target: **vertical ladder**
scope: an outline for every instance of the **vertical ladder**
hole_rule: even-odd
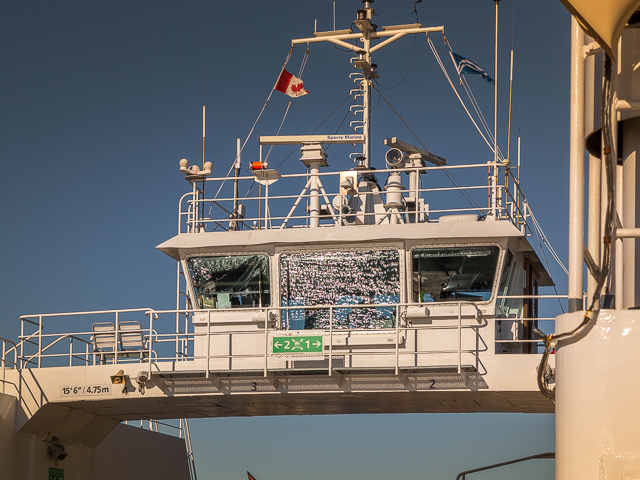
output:
[[[354,98],[355,102],[350,108],[350,112],[356,117],[360,116],[360,119],[354,120],[350,122],[350,127],[356,132],[364,132],[364,88],[363,83],[365,80],[361,72],[354,72],[349,75],[349,78],[359,86],[357,88],[350,90],[350,95]],[[363,152],[352,152],[349,156],[354,163],[360,163],[360,160],[363,156]],[[352,64],[360,57],[354,57],[350,60]]]

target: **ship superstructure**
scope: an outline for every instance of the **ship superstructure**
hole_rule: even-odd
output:
[[[543,296],[538,289],[554,283],[529,241],[533,228],[532,213],[508,164],[497,162],[455,165],[424,147],[393,136],[379,141],[388,148],[384,160],[371,157],[370,96],[377,75],[371,55],[405,35],[443,33],[445,28],[414,24],[378,28],[371,23],[373,7],[368,2],[357,12],[356,29],[314,33],[313,37],[293,41],[291,45],[330,42],[353,52],[355,113],[360,116],[353,133],[259,136],[259,147],[300,149],[298,172],[282,174],[262,157],[242,176],[241,148],[234,162],[235,176],[212,178],[211,165],[195,168],[183,159],[179,165],[191,187],[179,201],[178,234],[156,247],[178,262],[176,310],[137,309],[24,316],[19,344],[4,343],[2,379],[5,394],[37,389],[40,395],[17,395],[26,415],[19,432],[68,445],[99,443],[119,422],[127,420],[259,415],[401,412],[553,412],[555,406],[538,389],[539,342],[533,331],[543,321],[548,332],[552,319],[538,315],[541,300],[557,302],[558,295]],[[448,185],[434,180],[466,171],[476,183]],[[69,423],[70,414],[86,418],[83,424]],[[334,161],[338,165],[352,164],[352,168],[329,170]],[[553,358],[545,377],[553,383]],[[333,154],[341,148],[357,151]],[[481,207],[475,198],[487,199]]]

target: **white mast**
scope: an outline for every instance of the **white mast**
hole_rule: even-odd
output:
[[[371,127],[370,117],[371,93],[371,79],[373,78],[375,66],[371,62],[371,35],[375,30],[371,23],[372,16],[375,12],[370,5],[373,1],[363,0],[364,8],[357,12],[356,26],[361,30],[364,46],[364,58],[355,63],[362,69],[364,78],[362,82],[363,94],[363,133],[365,136],[363,147],[364,166],[369,169],[371,165],[371,145],[370,141]]]
[[[375,12],[371,5],[374,0],[362,0],[364,7],[357,11],[357,18],[354,22],[360,31],[359,33],[353,33],[351,29],[325,32],[315,32],[315,37],[292,40],[292,46],[304,44],[323,42],[329,42],[357,53],[359,57],[354,66],[361,68],[363,75],[362,85],[363,93],[363,128],[364,140],[362,154],[364,158],[362,166],[370,169],[371,163],[371,81],[378,76],[375,71],[376,65],[372,63],[372,54],[378,50],[409,34],[427,34],[431,32],[444,32],[444,26],[424,28],[419,24],[402,25],[385,28],[379,32],[370,20]],[[347,41],[359,40],[363,45],[353,45]],[[374,45],[372,40],[382,39],[384,37],[390,37]]]
[[[491,204],[492,219],[496,221],[498,212],[498,148],[497,144],[498,104],[498,10],[499,0],[495,0],[495,55],[494,74],[494,152],[493,169],[491,177],[491,195],[492,199]]]
[[[572,59],[571,72],[570,136],[570,160],[569,215],[569,256],[568,261],[570,274],[568,280],[569,312],[583,310],[583,255],[584,233],[584,152],[585,148],[584,135],[584,72],[585,68],[584,45],[584,32],[576,19],[572,16],[571,55]]]

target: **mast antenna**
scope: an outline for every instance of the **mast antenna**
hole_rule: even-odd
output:
[[[497,218],[499,198],[500,192],[498,188],[498,140],[497,136],[498,114],[498,20],[499,0],[494,0],[495,4],[495,31],[494,76],[494,140],[493,144],[494,154],[492,168],[492,172],[490,176],[491,188],[491,213],[493,216],[493,220]]]
[[[513,10],[512,29],[512,39],[511,52],[510,75],[509,100],[508,134],[507,158],[505,164],[510,165],[510,153],[511,131],[511,123],[512,101],[513,74],[514,51],[515,19],[515,9]]]
[[[205,62],[205,70],[204,87],[203,110],[202,109],[203,115],[202,119],[203,127],[203,134],[202,153],[202,157],[203,171],[205,168],[205,142],[206,134],[205,121],[206,117],[205,113],[206,105],[206,95],[207,73],[207,65]]]
[[[422,2],[422,0],[418,0],[415,2],[413,2],[413,12],[411,13],[414,13],[416,18],[416,22],[419,23],[417,7],[417,4]]]

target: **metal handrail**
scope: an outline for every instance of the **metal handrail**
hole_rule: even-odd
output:
[[[38,357],[38,365],[40,368],[40,359],[49,355],[44,355],[45,351],[52,347],[60,341],[66,338],[70,338],[73,343],[73,340],[77,340],[90,346],[92,343],[81,338],[73,334],[69,334],[58,336],[54,334],[49,335],[45,335],[45,337],[56,336],[56,339],[51,343],[47,345],[43,348],[40,346],[39,352],[27,358],[23,358],[22,360],[27,362],[27,364],[31,362],[34,358]],[[86,362],[88,365],[88,358],[86,358]],[[87,349],[87,351],[87,357],[89,354]],[[42,338],[42,335],[39,337]]]
[[[499,463],[470,470],[459,473],[455,480],[465,480],[467,474],[474,473],[513,464],[522,462],[534,459],[555,459],[555,452],[547,452],[545,453],[539,454],[531,456],[519,458],[514,460]]]
[[[333,343],[333,333],[336,331],[333,326],[333,309],[340,308],[363,308],[392,307],[396,308],[396,319],[395,326],[396,336],[395,355],[396,375],[399,370],[399,357],[403,355],[430,354],[458,354],[457,368],[460,374],[462,367],[462,354],[473,354],[477,359],[478,349],[462,349],[461,334],[463,329],[479,327],[475,325],[465,325],[461,323],[462,318],[472,318],[478,320],[478,310],[476,309],[473,315],[459,315],[455,318],[447,319],[452,321],[456,320],[455,326],[434,325],[425,325],[418,327],[406,325],[400,326],[401,317],[399,309],[415,303],[381,303],[377,304],[349,305],[326,305],[304,306],[305,309],[330,310],[330,320],[328,328],[309,330],[300,330],[307,333],[316,332],[329,333],[330,339],[328,356],[329,364],[328,374],[332,375]],[[301,306],[283,306],[279,307],[270,307],[243,309],[229,309],[211,310],[189,309],[184,312],[196,313],[207,313],[207,331],[203,333],[192,333],[186,335],[194,339],[198,337],[206,337],[206,355],[192,355],[193,360],[204,359],[208,362],[212,359],[253,358],[264,358],[263,372],[265,377],[269,375],[268,361],[269,357],[268,350],[269,333],[279,331],[291,331],[286,329],[268,328],[269,320],[265,321],[265,328],[261,330],[250,331],[233,329],[228,329],[211,332],[211,313],[216,313],[264,310],[267,320],[271,318],[271,313],[283,310],[299,310]],[[399,353],[399,331],[437,329],[440,328],[457,328],[460,336],[457,350],[414,350],[404,353]],[[263,353],[243,354],[210,354],[211,336],[238,334],[246,335],[263,335],[265,348]],[[389,356],[389,352],[353,352],[341,353],[352,357],[360,355],[375,356]],[[392,329],[337,329],[341,332],[390,332]],[[446,302],[448,306],[453,304],[476,305],[472,302]],[[155,311],[156,314],[175,314],[174,309],[164,311]],[[172,359],[169,357],[157,357],[158,361]],[[209,367],[207,366],[205,374],[208,379]],[[162,338],[155,343],[163,343]],[[165,341],[171,342],[170,338]]]
[[[85,362],[88,364],[89,353],[86,347],[85,352],[79,356],[73,350],[73,339],[78,340],[85,344],[92,344],[79,336],[84,335],[90,337],[95,332],[53,333],[43,335],[45,319],[60,317],[85,316],[93,315],[97,316],[111,314],[115,315],[116,321],[115,332],[117,335],[118,329],[118,315],[125,313],[144,313],[150,316],[150,321],[158,317],[153,315],[153,309],[147,308],[137,308],[133,309],[69,312],[47,314],[27,315],[21,316],[20,354],[18,355],[22,368],[31,364],[35,364],[38,368],[42,366],[41,362],[42,358],[50,358],[54,357],[58,358],[69,355],[71,363],[74,357],[81,359],[83,354],[86,358]],[[44,352],[64,338],[71,338],[70,352],[66,354],[56,354],[44,355]],[[37,345],[36,353],[31,355],[26,355],[24,349],[25,344],[30,344]],[[153,327],[151,322],[149,337],[150,345],[147,351],[149,357],[152,356]],[[37,327],[36,331],[28,335],[25,335],[25,324],[33,325]],[[56,339],[44,346],[42,342],[49,338],[54,338]],[[37,322],[32,319],[37,317]],[[118,353],[116,350],[116,362]]]
[[[241,333],[245,335],[262,335],[264,339],[264,351],[244,356],[248,358],[264,358],[264,373],[269,374],[269,336],[272,332],[287,331],[282,324],[276,328],[272,322],[284,318],[283,312],[291,310],[329,310],[329,325],[324,328],[315,330],[300,330],[301,334],[312,332],[328,336],[329,344],[328,353],[329,375],[333,369],[334,339],[337,332],[386,332],[395,336],[394,352],[366,352],[362,355],[394,355],[395,371],[399,371],[401,357],[406,355],[429,354],[447,354],[456,353],[458,372],[462,370],[462,355],[467,354],[477,355],[483,351],[488,351],[489,347],[481,336],[484,348],[463,349],[462,331],[469,328],[476,329],[486,326],[490,321],[505,320],[497,315],[481,315],[478,304],[469,301],[457,302],[433,302],[419,304],[414,302],[349,305],[281,306],[204,310],[200,309],[168,310],[155,310],[147,308],[46,314],[20,317],[24,323],[38,326],[38,331],[24,336],[19,345],[9,341],[12,346],[9,350],[3,342],[3,361],[7,362],[6,357],[10,352],[14,352],[16,366],[34,365],[42,366],[42,359],[67,358],[72,362],[74,357],[88,364],[91,353],[88,349],[91,342],[87,340],[95,332],[89,331],[80,332],[42,333],[44,325],[50,318],[69,316],[99,316],[110,314],[118,317],[124,313],[139,312],[149,316],[149,331],[145,333],[146,328],[141,324],[141,330],[146,340],[145,352],[148,358],[144,361],[152,372],[158,362],[180,359],[238,358],[244,355],[216,355],[211,353],[211,337]],[[395,323],[388,329],[366,329],[340,328],[335,321],[335,309],[386,308],[394,308]],[[403,352],[399,347],[402,333],[430,329],[457,329],[457,345],[455,349]],[[207,333],[172,331],[160,334],[153,326],[162,314],[182,314],[188,317],[195,313],[207,314]],[[211,326],[216,322],[215,317],[226,312],[239,313],[261,311],[267,316],[263,327],[255,331],[239,330],[233,326],[211,332]],[[406,307],[418,305],[435,308],[442,307],[458,306],[457,315],[440,317],[437,324],[414,325],[406,319]],[[166,344],[175,342],[175,338],[179,337],[187,344],[202,336],[207,336],[207,351],[200,355],[189,355],[173,352],[170,356],[166,356]],[[544,299],[566,298],[566,295],[498,295],[499,299],[539,298]],[[70,339],[70,350],[65,353],[49,353],[54,346],[66,338]],[[37,335],[36,352],[25,355],[22,347]],[[530,339],[493,340],[496,344],[511,343],[536,343]],[[463,314],[462,305],[475,306],[475,314]],[[484,324],[466,324],[462,319],[485,320]],[[74,351],[76,342],[85,347],[81,352]],[[554,321],[555,319],[543,317],[535,320],[544,321]],[[357,356],[360,352],[349,351],[346,355]],[[123,357],[118,349],[114,357]],[[521,318],[509,318],[513,321],[526,320]],[[31,321],[32,317],[38,317],[38,322]]]
[[[187,227],[186,231],[193,231],[209,224],[225,229],[224,225],[232,221],[239,221],[249,228],[249,222],[257,222],[266,229],[275,228],[285,228],[290,219],[309,220],[311,215],[292,215],[302,199],[309,199],[319,194],[307,191],[311,173],[298,173],[294,174],[282,174],[279,180],[296,179],[307,179],[307,184],[298,195],[255,195],[242,197],[242,202],[265,202],[291,199],[296,200],[287,216],[272,216],[265,205],[264,214],[260,209],[253,215],[239,219],[231,218],[229,213],[233,208],[225,209],[222,203],[230,203],[238,199],[227,197],[204,198],[202,191],[195,189],[183,195],[179,200],[178,232],[181,233],[183,226]],[[519,184],[514,180],[511,187],[504,185],[476,185],[447,187],[415,188],[409,193],[422,198],[431,193],[455,191],[487,190],[494,189],[505,192],[504,196],[506,200],[496,211],[497,218],[507,219],[523,231],[530,231],[527,225],[528,207],[525,201],[521,207],[518,200],[523,197]],[[398,169],[363,170],[360,174],[378,174],[392,172],[426,172],[431,171],[486,168],[486,164],[473,164],[469,165],[453,165],[414,167]],[[219,218],[203,217],[195,213],[205,204],[217,205],[226,213]],[[477,212],[477,207],[467,207],[425,211],[405,212],[418,214],[425,213],[431,214],[442,213]],[[333,209],[327,197],[339,194],[336,193],[327,194],[321,187],[321,195],[329,205],[335,225],[340,225],[335,216],[342,218]],[[376,213],[369,212],[365,213],[372,218],[384,217],[398,212],[385,211]],[[205,182],[227,183],[231,180],[226,177],[204,178]],[[234,181],[254,183],[255,176],[234,177]],[[318,178],[339,176],[340,172],[324,172],[316,174]],[[384,188],[377,192],[359,192],[360,196],[388,193]],[[508,175],[504,178],[514,178],[507,168]],[[512,205],[516,205],[516,211]]]
[[[2,377],[0,381],[2,384],[2,393],[5,393],[6,374],[7,362],[13,365],[14,369],[18,367],[17,361],[17,347],[16,343],[10,340],[0,337],[0,341],[2,344],[2,356],[0,360],[0,364],[2,372]],[[6,358],[10,351],[13,351],[13,355],[14,359],[13,362],[8,362]],[[7,351],[7,344],[13,345]]]
[[[4,368],[7,362],[6,357],[9,352],[13,351],[14,355],[14,361],[10,363],[17,367],[17,347],[16,343],[8,339],[0,337],[0,342],[2,342],[2,355],[0,359],[1,364]],[[9,344],[13,346],[7,350],[6,345]]]

